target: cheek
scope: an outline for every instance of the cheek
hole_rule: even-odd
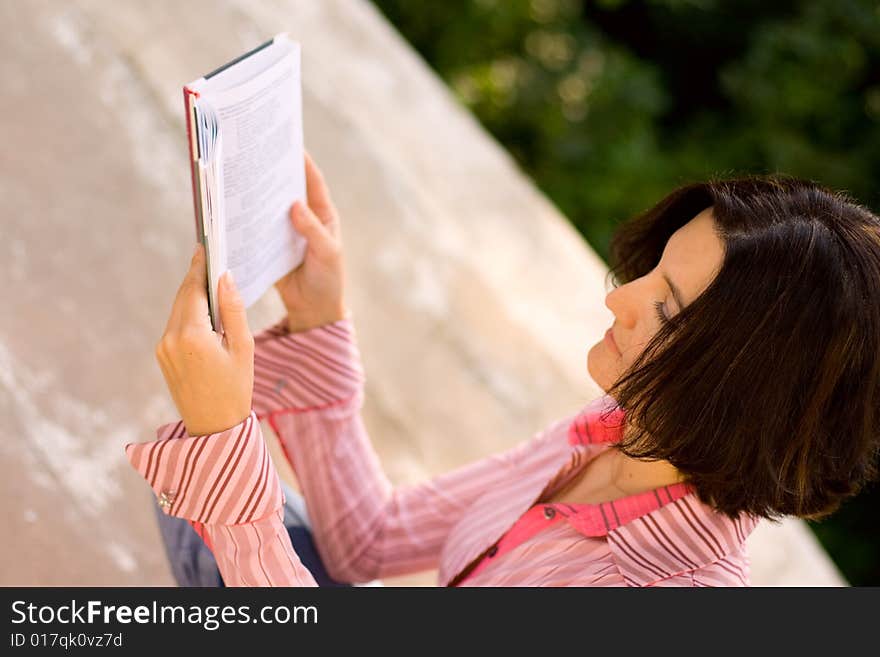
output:
[[[633,338],[631,342],[624,351],[619,361],[627,366],[631,365],[642,353],[655,334],[655,330],[650,332],[643,333]]]

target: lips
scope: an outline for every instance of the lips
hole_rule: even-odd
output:
[[[621,355],[620,350],[615,341],[613,335],[611,328],[608,328],[605,334],[604,339],[609,345],[617,355]]]

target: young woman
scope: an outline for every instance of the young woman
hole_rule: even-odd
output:
[[[824,517],[875,475],[880,409],[880,219],[847,198],[807,181],[781,177],[749,178],[693,184],[677,190],[618,230],[610,248],[615,288],[605,299],[616,320],[587,356],[588,372],[607,394],[511,449],[417,485],[394,488],[385,476],[360,418],[364,379],[352,321],[343,299],[343,258],[339,219],[319,169],[306,157],[309,208],[297,202],[290,218],[309,243],[305,263],[275,284],[289,313],[280,323],[252,337],[242,303],[230,278],[222,281],[220,299],[225,338],[213,334],[207,314],[203,252],[198,247],[155,352],[182,420],[159,428],[157,441],[126,445],[127,456],[157,494],[164,536],[200,537],[227,585],[312,585],[316,583],[361,582],[438,567],[440,585],[510,586],[557,585],[748,585],[749,579],[745,540],[759,518]],[[303,535],[304,513],[294,513],[295,493],[282,487],[262,440],[259,421],[265,417],[274,428],[300,482],[312,524]],[[186,575],[178,562],[174,569],[182,583],[218,583],[216,571]],[[180,545],[168,549],[173,561],[180,560]]]

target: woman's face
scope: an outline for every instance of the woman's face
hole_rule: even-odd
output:
[[[614,314],[615,320],[604,337],[589,350],[587,361],[589,375],[606,391],[634,361],[661,326],[658,310],[669,319],[699,296],[709,285],[722,264],[724,251],[723,243],[714,231],[714,220],[711,208],[707,208],[676,231],[668,240],[660,261],[655,268],[643,276],[613,290],[606,296],[605,304]]]

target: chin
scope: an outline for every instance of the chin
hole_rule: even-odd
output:
[[[604,345],[600,342],[593,346],[588,353],[587,360],[587,371],[590,376],[603,391],[607,391],[611,387],[612,383],[610,379],[607,363],[602,362],[607,355],[604,351]]]

